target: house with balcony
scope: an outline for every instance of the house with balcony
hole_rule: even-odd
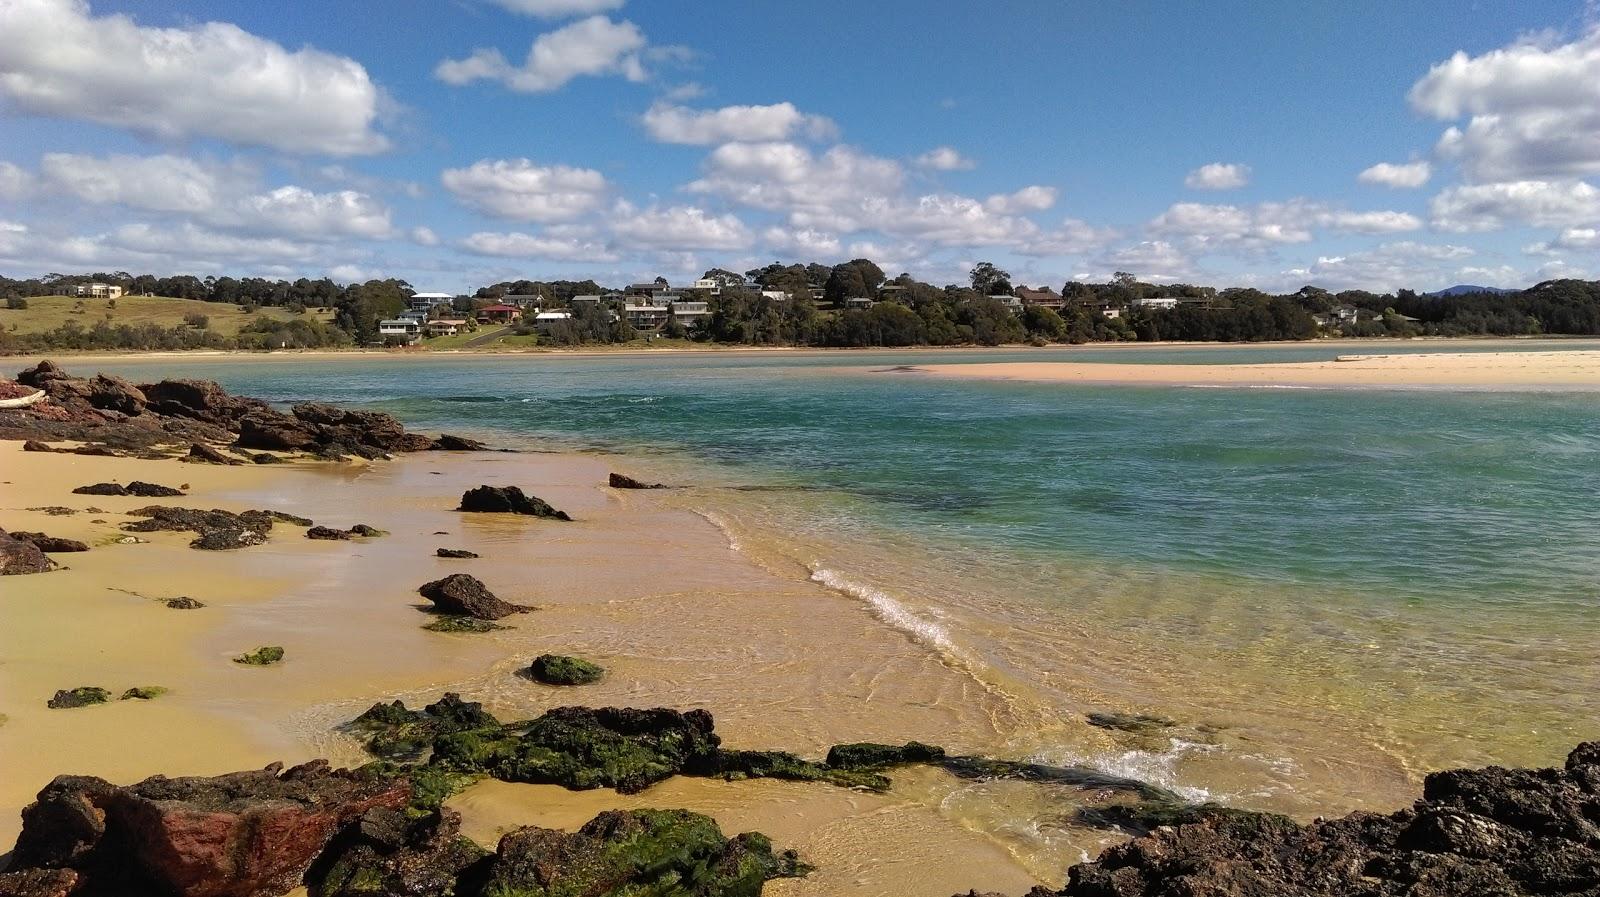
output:
[[[77,285],[74,290],[74,295],[79,298],[112,299],[120,298],[125,292],[121,286],[97,282],[90,283]]]

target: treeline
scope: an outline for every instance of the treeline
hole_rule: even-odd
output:
[[[339,348],[353,346],[352,338],[343,329],[311,319],[271,320],[263,318],[243,326],[236,336],[227,336],[193,323],[163,327],[153,323],[121,324],[100,320],[86,326],[78,321],[69,321],[51,330],[25,334],[0,332],[0,353],[39,352],[64,349],[83,350],[167,351],[205,349],[221,350],[232,349],[253,350]]]

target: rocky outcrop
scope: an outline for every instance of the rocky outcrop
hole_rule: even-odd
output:
[[[282,661],[285,655],[284,649],[280,646],[264,646],[233,658],[233,662],[241,665],[252,666],[267,666],[276,664]]]
[[[244,463],[241,459],[231,456],[208,444],[199,442],[191,444],[188,454],[181,459],[188,462],[222,465],[227,466],[238,466]]]
[[[348,530],[344,530],[323,526],[311,526],[306,533],[306,537],[315,540],[349,540],[356,537],[371,538],[387,535],[387,532],[365,524],[357,524]]]
[[[576,686],[597,683],[604,677],[605,671],[603,667],[583,659],[562,655],[545,654],[535,658],[525,672],[528,677],[543,684],[558,686]]]
[[[429,446],[434,451],[484,451],[488,448],[484,443],[468,438],[446,434],[442,434]]]
[[[85,542],[59,537],[50,536],[40,532],[13,531],[8,534],[11,538],[30,543],[44,553],[67,553],[84,552],[89,550],[89,546]]]
[[[80,878],[74,871],[63,869],[31,869],[25,871],[0,873],[0,897],[68,897],[73,894]]]
[[[368,811],[329,847],[307,878],[310,891],[317,897],[442,897],[482,893],[477,883],[486,877],[491,853],[460,834],[460,815],[451,809],[438,809],[418,819],[385,807]]]
[[[511,615],[530,612],[533,608],[504,601],[498,598],[478,579],[467,574],[453,574],[445,578],[427,583],[419,588],[419,594],[433,603],[437,612],[448,615],[470,617],[482,620],[495,621]]]
[[[164,605],[170,609],[186,610],[199,609],[206,607],[204,603],[191,597],[184,596],[165,600]]]
[[[56,569],[56,564],[48,558],[42,550],[30,542],[14,537],[0,529],[0,575],[20,575],[49,572]]]
[[[101,483],[83,486],[72,490],[73,494],[104,496],[131,496],[152,498],[165,497],[179,497],[185,494],[181,489],[135,480],[125,485],[114,483]]]
[[[375,756],[392,760],[417,759],[428,752],[436,738],[451,733],[476,730],[498,730],[502,725],[478,703],[463,701],[456,693],[446,693],[440,700],[419,710],[408,709],[402,701],[375,704],[345,727],[351,732],[363,737],[366,750]]]
[[[63,776],[50,783],[23,813],[23,829],[13,857],[13,869],[42,873],[58,870],[75,873],[78,879],[67,892],[76,895],[169,894],[191,897],[264,897],[284,894],[299,885],[307,870],[335,836],[371,810],[403,808],[413,796],[410,780],[329,768],[324,760],[282,771],[278,764],[262,770],[205,778],[152,778],[124,788],[93,777]]]
[[[648,484],[626,475],[613,472],[609,474],[608,483],[609,487],[614,489],[635,490],[644,490],[663,489],[668,488],[663,484]]]
[[[438,548],[435,553],[437,557],[447,559],[476,559],[480,557],[477,553],[461,549],[456,549]]]
[[[550,504],[536,497],[525,495],[520,488],[482,485],[464,493],[458,510],[465,512],[494,513],[510,513],[566,521],[572,518],[564,512],[554,509]]]
[[[70,689],[58,690],[53,697],[46,702],[48,709],[74,709],[109,702],[111,693],[106,689],[92,686],[83,686]]]
[[[312,521],[283,512],[263,510],[249,510],[237,513],[220,509],[204,510],[165,506],[148,506],[126,512],[131,516],[147,519],[122,524],[121,528],[128,532],[187,531],[198,534],[190,544],[194,548],[204,550],[231,550],[263,544],[275,523],[281,521],[308,527]]]

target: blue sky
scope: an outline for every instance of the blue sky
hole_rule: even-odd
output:
[[[911,2],[774,4],[645,0],[424,0],[297,4],[0,0],[0,271],[15,276],[89,270],[280,276],[403,277],[419,289],[462,290],[506,278],[684,279],[716,265],[741,271],[774,260],[831,263],[862,255],[939,284],[962,279],[974,261],[995,260],[1025,283],[1054,285],[1128,270],[1148,280],[1293,288],[1433,289],[1460,282],[1515,286],[1557,276],[1600,277],[1600,11],[1593,2],[1244,3]]]

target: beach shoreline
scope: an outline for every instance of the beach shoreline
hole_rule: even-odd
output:
[[[1506,390],[1600,390],[1600,352],[1576,350],[1538,352],[1420,353],[1399,355],[1345,354],[1333,361],[1249,364],[1175,364],[1153,365],[1053,362],[982,363],[955,365],[924,364],[892,372],[945,378],[1109,385],[1220,387],[1335,388],[1396,389],[1459,388]]]

